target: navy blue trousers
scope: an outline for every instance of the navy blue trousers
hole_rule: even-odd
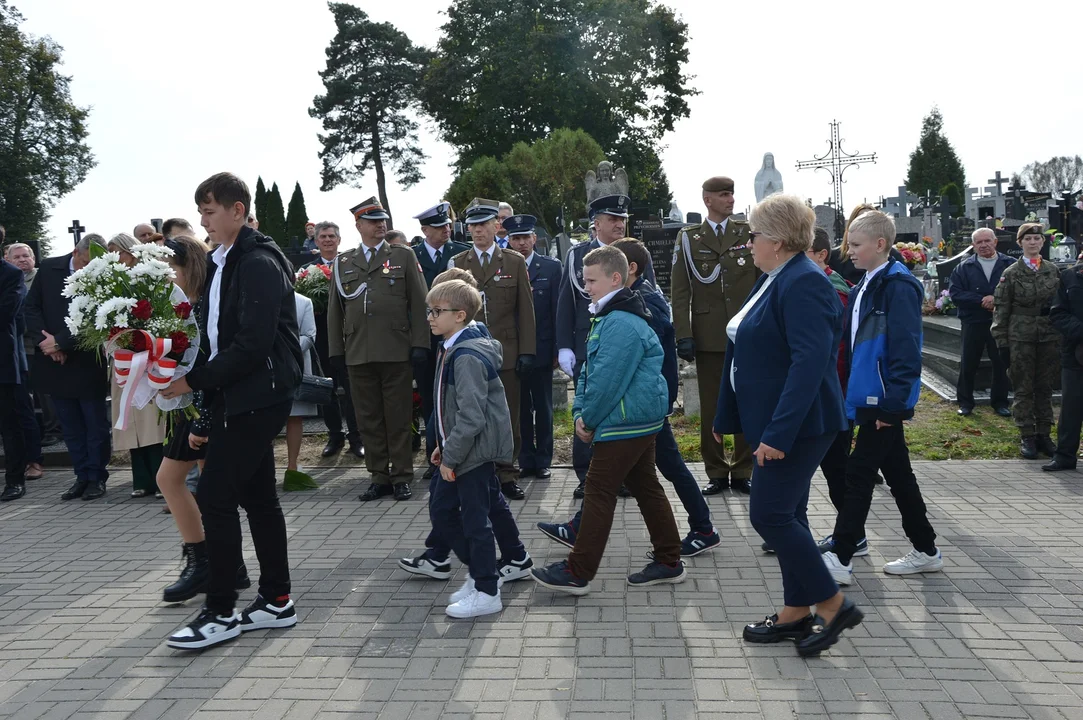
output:
[[[100,398],[88,399],[52,398],[66,446],[71,456],[77,481],[106,483],[109,474],[107,468],[111,455],[111,425],[104,392]]]
[[[445,481],[438,474],[430,496],[429,509],[433,530],[443,543],[450,547],[463,564],[467,565],[477,590],[495,596],[498,591],[498,581],[495,538],[489,515],[494,498],[502,494],[495,470],[495,464],[490,462],[457,476],[454,482]]]
[[[776,551],[782,575],[785,605],[793,607],[811,606],[837,595],[838,587],[824,564],[819,550],[809,528],[807,509],[812,477],[828,449],[837,438],[837,431],[816,437],[799,438],[782,460],[767,460],[762,468],[755,462],[751,482],[750,521],[758,533]]]
[[[488,516],[500,555],[501,560],[514,561],[522,560],[526,554],[525,548],[520,539],[518,529],[510,508],[498,485],[496,495],[490,497]],[[445,563],[451,552],[450,547],[433,527],[425,541],[426,550],[424,555],[437,564]],[[430,505],[438,484],[444,482],[437,469],[429,483]]]
[[[520,378],[520,425],[521,447],[519,458],[520,467],[524,470],[537,470],[551,467],[554,444],[553,421],[553,371],[550,366],[531,370]]]
[[[580,440],[578,436],[573,433],[572,444],[572,462],[574,471],[578,479],[580,484],[585,483],[586,476],[593,454],[593,446]],[[578,378],[582,368],[582,361],[574,367],[573,380],[573,387],[577,387],[578,382]]]

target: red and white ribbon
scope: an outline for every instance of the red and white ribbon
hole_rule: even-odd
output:
[[[169,386],[178,366],[178,361],[166,357],[172,349],[172,341],[167,338],[155,338],[144,330],[132,330],[131,335],[141,335],[148,350],[140,352],[124,349],[117,349],[113,352],[115,377],[118,385],[122,390],[115,429],[124,430],[128,428],[135,391],[144,381],[151,390],[150,397]]]

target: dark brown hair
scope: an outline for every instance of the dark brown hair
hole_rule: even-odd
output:
[[[245,182],[232,173],[222,172],[214,175],[202,182],[195,191],[195,201],[197,205],[213,201],[225,208],[229,208],[238,202],[242,203],[246,219],[250,211],[251,205],[251,194]]]
[[[165,240],[165,246],[173,250],[174,254],[171,263],[183,271],[185,282],[188,287],[181,288],[193,303],[198,302],[202,296],[207,274],[207,257],[208,249],[205,243],[184,235]]]
[[[630,263],[636,263],[636,278],[641,277],[650,263],[650,256],[644,244],[640,241],[634,238],[624,238],[611,244],[622,252]]]
[[[182,218],[170,218],[163,222],[161,230],[162,234],[168,237],[174,234],[174,230],[179,228],[183,230],[187,230],[189,235],[193,234],[194,230],[188,221]]]
[[[823,227],[816,226],[814,229],[814,235],[811,250],[814,252],[820,252],[825,251],[830,252],[831,248],[831,242],[827,231]]]

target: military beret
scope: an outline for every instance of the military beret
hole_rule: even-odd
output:
[[[1043,225],[1038,223],[1027,223],[1020,226],[1017,232],[1017,241],[1021,241],[1024,236],[1032,234],[1044,235]]]
[[[706,192],[734,192],[734,183],[732,179],[724,176],[715,176],[705,181],[702,186],[702,190]]]

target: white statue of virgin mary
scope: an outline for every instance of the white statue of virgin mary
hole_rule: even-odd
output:
[[[769,196],[783,191],[783,184],[781,175],[775,166],[773,153],[768,152],[764,154],[762,167],[755,177],[754,186],[756,201],[760,202]]]

